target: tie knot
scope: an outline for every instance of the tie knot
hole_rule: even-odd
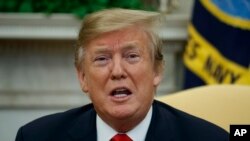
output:
[[[112,138],[110,141],[132,141],[132,139],[128,136],[125,134],[117,134],[113,137]]]

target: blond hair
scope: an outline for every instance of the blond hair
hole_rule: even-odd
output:
[[[75,65],[77,69],[82,69],[82,63],[84,59],[84,49],[91,40],[100,35],[104,33],[113,31],[125,28],[131,26],[138,26],[143,28],[149,36],[149,42],[153,45],[148,45],[151,47],[154,66],[158,72],[163,70],[163,56],[161,52],[162,44],[160,39],[155,32],[155,28],[157,24],[160,20],[160,14],[156,12],[152,12],[139,10],[134,10],[115,8],[117,9],[108,9],[97,12],[87,15],[84,19],[78,36],[76,52],[75,53]]]

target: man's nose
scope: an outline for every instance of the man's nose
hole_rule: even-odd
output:
[[[112,69],[111,79],[114,80],[118,80],[126,78],[126,74],[124,70],[124,67],[122,63],[122,60],[118,58],[114,58],[113,62]]]

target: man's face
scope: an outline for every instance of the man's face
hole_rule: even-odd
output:
[[[87,92],[97,112],[102,119],[109,120],[115,119],[122,120],[132,118],[144,118],[152,103],[156,87],[159,83],[161,78],[155,71],[149,46],[149,40],[147,34],[140,29],[134,27],[130,27],[122,30],[105,33],[92,40],[87,46],[84,59],[83,70],[78,72],[78,76],[83,90]]]

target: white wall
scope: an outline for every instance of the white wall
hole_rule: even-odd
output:
[[[14,141],[15,139],[16,134],[19,128],[23,125],[39,117],[53,113],[60,112],[65,110],[67,109],[0,109],[0,141]]]

